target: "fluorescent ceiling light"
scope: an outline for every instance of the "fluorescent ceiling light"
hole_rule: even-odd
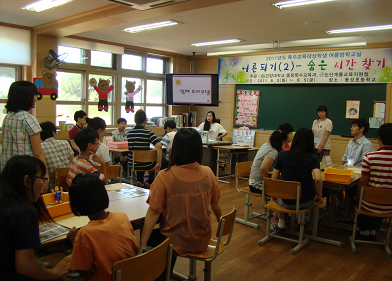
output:
[[[65,4],[74,0],[40,0],[42,1],[38,1],[21,8],[22,9],[23,9],[31,11],[39,12],[52,8]]]
[[[208,42],[194,43],[190,45],[195,46],[204,46],[208,45],[223,44],[231,43],[242,42],[241,40],[237,39],[227,39],[229,40],[212,41]]]
[[[243,51],[237,50],[239,51],[227,51],[217,52],[213,52],[207,53],[207,56],[211,56],[228,55],[234,54],[251,53],[255,53],[264,51],[262,50],[241,50]],[[268,50],[263,50],[266,51]]]
[[[171,21],[162,21],[164,22],[160,22],[144,25],[143,25],[132,27],[127,28],[122,31],[124,31],[132,33],[135,33],[143,31],[155,29],[164,27],[168,26],[177,25],[178,23],[179,22]]]
[[[315,4],[323,2],[336,1],[334,0],[292,0],[290,1],[286,1],[280,2],[273,4],[275,6],[281,9],[284,8],[298,6],[311,4]]]
[[[368,31],[379,30],[392,29],[392,25],[382,25],[380,26],[372,26],[368,27],[352,28],[344,29],[330,30],[326,32],[330,34],[342,33],[355,32]]]

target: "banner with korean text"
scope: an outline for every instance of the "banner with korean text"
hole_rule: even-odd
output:
[[[306,83],[388,83],[392,82],[392,49],[357,49],[359,50],[331,51],[321,51],[267,55],[219,58],[219,84],[283,84]]]

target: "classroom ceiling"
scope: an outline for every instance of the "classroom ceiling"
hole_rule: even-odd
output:
[[[271,4],[280,1],[256,0],[188,0],[165,6],[143,10],[134,9],[130,7],[105,0],[75,0],[67,4],[38,13],[19,9],[35,0],[0,0],[0,22],[30,27],[39,34],[58,36],[76,36],[158,50],[186,55],[191,55],[193,51],[198,55],[204,55],[209,52],[233,50],[241,50],[244,45],[262,44],[267,43],[276,47],[282,42],[311,39],[347,37],[355,37],[355,41],[366,41],[367,43],[392,42],[392,30],[334,35],[327,34],[326,30],[392,24],[392,0],[339,0],[318,4],[281,9],[276,8]],[[182,23],[175,26],[132,34],[122,31],[122,29],[133,26],[157,22],[167,20],[174,20]],[[192,47],[191,43],[229,39],[242,39],[243,42],[218,46]],[[149,1],[131,0],[126,0],[135,3]],[[251,46],[247,49],[262,48],[257,46]]]

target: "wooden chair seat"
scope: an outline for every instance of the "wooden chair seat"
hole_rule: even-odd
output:
[[[216,249],[217,241],[212,239],[211,239],[208,246],[207,250],[203,252],[200,252],[188,254],[185,256],[189,257],[193,257],[193,258],[202,260],[207,259],[213,257]],[[225,247],[225,246],[221,241],[219,248],[218,255],[220,254],[224,251]]]
[[[273,211],[274,211],[291,214],[297,214],[297,211],[295,210],[293,210],[287,209],[281,206],[276,202],[269,202],[268,204],[264,205],[264,207]],[[302,214],[310,210],[310,208],[305,208],[307,209],[302,209],[298,211],[298,215],[299,214]]]
[[[245,187],[243,187],[239,189],[240,191],[240,192],[249,194],[253,196],[260,197],[262,197],[262,194],[260,193],[255,193],[250,190],[249,186]]]

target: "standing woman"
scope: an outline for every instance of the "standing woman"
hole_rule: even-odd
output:
[[[39,230],[39,221],[48,222],[52,220],[40,196],[44,188],[44,184],[49,179],[43,176],[46,174],[46,168],[43,162],[38,158],[26,155],[18,155],[9,159],[4,168],[0,176],[0,280],[57,280],[64,276],[68,271],[68,264],[71,256],[66,257],[61,261],[52,269],[46,268],[38,264],[35,260],[34,248],[41,248]]]
[[[330,152],[331,144],[330,137],[333,127],[332,121],[326,117],[328,111],[326,106],[320,106],[317,108],[317,112],[319,119],[314,120],[313,124],[312,129],[314,136],[314,146],[316,154],[319,158],[319,162],[321,162],[324,156],[329,156]]]
[[[216,119],[215,114],[213,111],[209,111],[206,116],[205,122],[204,122],[198,126],[197,131],[208,131],[208,136],[209,140],[220,140],[227,135],[227,131],[223,128],[223,126],[218,123]]]
[[[110,165],[110,161],[109,148],[104,144],[102,142],[106,132],[106,123],[102,118],[98,117],[91,118],[93,119],[87,118],[86,121],[88,125],[87,128],[91,128],[97,131],[99,136],[99,147],[95,154],[99,155],[105,162],[107,167],[108,166]],[[90,162],[92,162],[93,166],[101,166],[101,164],[92,160],[92,154],[90,157]]]
[[[274,161],[278,154],[282,149],[288,139],[288,135],[286,131],[282,130],[275,130],[271,135],[268,142],[267,142],[260,147],[253,161],[249,178],[249,187],[252,192],[257,193],[262,193],[261,186],[263,177],[270,177],[269,175],[270,169]]]
[[[36,117],[29,112],[36,106],[37,98],[37,88],[33,83],[26,81],[17,81],[12,83],[9,89],[7,104],[6,103],[7,114],[3,120],[2,129],[2,168],[10,158],[15,155],[30,155],[38,158],[46,164],[45,156],[41,146],[40,133],[42,130]]]

